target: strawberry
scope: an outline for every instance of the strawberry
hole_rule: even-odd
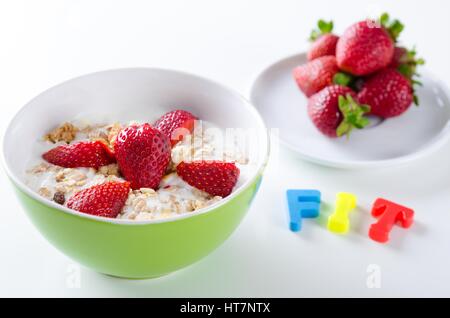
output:
[[[114,147],[118,164],[121,171],[126,180],[129,181],[132,189],[138,189],[143,187],[156,189],[160,182],[169,163],[171,154],[169,137],[147,123],[139,126],[133,125],[125,128],[120,131],[115,142]]]
[[[182,110],[175,110],[165,114],[154,123],[154,127],[162,132],[170,138],[171,144],[172,146],[182,140],[184,136],[187,132],[192,133],[194,126],[195,122],[198,118],[192,114],[186,111]]]
[[[333,29],[333,21],[327,22],[323,20],[319,20],[318,24],[318,28],[312,31],[310,38],[310,40],[312,43],[311,47],[307,55],[308,60],[310,61],[320,57],[330,55],[334,56],[337,42],[339,37],[331,33]]]
[[[402,47],[397,47],[397,45],[394,49],[394,54],[392,59],[389,65],[390,68],[397,68],[401,65],[407,62],[408,56],[408,51],[406,48]]]
[[[335,56],[323,56],[307,63],[303,65],[299,66],[294,69],[293,74],[299,88],[308,98],[325,87],[332,84],[334,76],[338,73],[339,70],[337,66]]]
[[[368,78],[363,85],[362,89],[357,96],[360,102],[365,103],[371,106],[371,113],[383,118],[387,118],[397,116],[405,112],[410,106],[414,100],[413,88],[410,81],[406,78],[398,71],[394,69],[385,69]]]
[[[195,161],[190,163],[182,162],[177,166],[177,174],[190,185],[196,188],[206,192],[211,195],[225,197],[229,195],[236,184],[240,173],[240,171],[234,163],[230,163],[218,161]]]
[[[416,84],[420,84],[421,83],[414,80],[415,76],[420,76],[417,72],[417,67],[425,64],[425,60],[417,57],[417,52],[415,48],[409,50],[403,47],[396,47],[395,50],[394,56],[389,66],[391,68],[395,68],[406,77],[411,80]]]
[[[114,218],[120,213],[128,197],[130,186],[129,182],[107,182],[107,183],[96,185],[82,190],[74,194],[67,202],[67,207],[81,212],[93,215]]]
[[[312,121],[318,129],[320,131],[327,136],[332,137],[339,137],[345,134],[349,135],[353,128],[361,129],[368,125],[370,121],[363,116],[371,110],[367,105],[359,105],[355,100],[355,92],[347,87],[337,85],[333,85],[325,88],[310,98],[308,102],[308,114]]]
[[[383,26],[370,21],[363,21],[353,25],[347,29],[338,41],[336,48],[336,58],[339,68],[354,75],[363,76],[379,70],[389,65],[392,59],[394,52],[394,42],[389,33]]]
[[[66,168],[88,167],[97,168],[115,162],[114,154],[110,150],[107,145],[100,141],[81,141],[71,144],[58,146],[46,152],[41,156],[48,162]]]

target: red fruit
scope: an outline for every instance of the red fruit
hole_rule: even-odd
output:
[[[96,168],[115,162],[114,154],[110,150],[107,145],[100,141],[82,141],[76,143],[58,146],[43,154],[42,158],[50,163],[66,168],[89,167]]]
[[[333,34],[324,34],[317,39],[313,42],[307,55],[307,59],[310,61],[323,56],[334,56],[336,51],[336,47],[339,37]]]
[[[189,163],[181,162],[177,167],[177,174],[185,181],[192,186],[208,193],[211,195],[225,197],[229,195],[236,184],[240,173],[240,171],[234,163],[230,163],[217,161],[197,161]]]
[[[397,116],[405,112],[410,106],[414,100],[414,95],[412,86],[409,80],[404,77],[401,73],[394,69],[385,69],[367,79],[358,95],[359,102],[370,105],[372,114],[385,118]]]
[[[132,189],[138,189],[143,187],[156,189],[160,182],[169,163],[171,154],[170,140],[167,136],[147,123],[139,126],[135,125],[130,126],[120,131],[115,142],[114,147],[118,164],[121,171],[126,180],[129,181]]]
[[[154,123],[154,127],[162,132],[169,137],[171,142],[172,146],[174,145],[183,139],[184,135],[193,131],[195,122],[198,118],[192,114],[186,111],[182,110],[175,110],[165,114]]]
[[[333,85],[325,88],[310,98],[308,102],[308,114],[315,126],[324,134],[329,137],[338,137],[350,133],[353,128],[361,129],[368,125],[369,121],[363,116],[369,111],[369,107],[365,105],[360,105],[356,103],[354,99],[356,94],[350,88],[337,85]]]
[[[293,72],[294,77],[301,91],[308,97],[309,97],[322,89],[327,86],[333,84],[333,79],[336,74],[339,70],[337,66],[335,56],[324,56],[311,61],[306,64],[296,67]]]
[[[402,47],[395,47],[394,52],[394,54],[390,64],[389,63],[389,67],[394,68],[398,68],[400,65],[408,62],[408,51],[406,48]]]
[[[409,50],[403,47],[396,47],[394,55],[389,67],[397,69],[401,74],[410,80],[414,83],[420,85],[421,83],[414,78],[419,75],[417,72],[417,68],[421,65],[425,64],[424,59],[417,57],[417,53],[415,49]]]
[[[347,29],[338,41],[336,49],[336,58],[339,68],[352,74],[360,76],[369,74],[377,71],[387,66],[391,63],[394,52],[394,42],[386,29],[382,25],[369,21],[363,21],[353,25]]]
[[[93,215],[114,218],[120,213],[128,197],[130,186],[129,182],[110,182],[93,186],[75,193],[67,202],[67,207],[81,212]]]

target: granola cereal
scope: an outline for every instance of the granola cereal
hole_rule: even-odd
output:
[[[73,125],[73,124],[66,122],[61,125],[53,130],[51,132],[44,136],[44,140],[49,141],[53,143],[55,143],[63,141],[67,143],[69,143],[73,141],[76,137],[77,131],[78,133],[78,128]]]

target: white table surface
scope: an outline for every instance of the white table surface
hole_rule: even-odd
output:
[[[230,239],[205,259],[177,273],[156,280],[132,281],[111,278],[76,265],[45,241],[25,216],[2,169],[0,173],[1,218],[0,225],[0,296],[99,296],[264,297],[343,296],[450,296],[450,143],[433,155],[409,165],[370,171],[351,171],[330,169],[301,161],[286,149],[280,148],[274,152],[258,196],[245,219]],[[449,41],[447,36],[449,1],[398,1],[347,1],[343,4],[333,1],[195,1],[59,1],[15,1],[0,2],[0,103],[1,109],[0,124],[2,133],[11,118],[24,103],[45,89],[67,79],[90,72],[118,67],[153,66],[184,70],[217,80],[246,94],[256,74],[273,61],[307,48],[306,38],[317,18],[334,18],[338,32],[357,19],[385,10],[400,18],[407,26],[402,37],[405,43],[418,45],[419,53],[427,59],[427,68],[446,81],[450,82]],[[353,216],[352,233],[344,237],[332,235],[319,221],[307,220],[300,235],[288,231],[283,192],[288,188],[317,188],[322,190],[325,206],[332,207],[336,191],[349,191],[358,194],[361,209]],[[369,214],[371,203],[379,195],[413,207],[416,212],[415,225],[409,230],[394,228],[389,245],[376,244],[367,237],[368,225],[374,221]],[[366,282],[375,276],[378,288],[369,288]],[[74,273],[79,275],[79,284],[71,284]],[[446,42],[436,42],[440,34]]]

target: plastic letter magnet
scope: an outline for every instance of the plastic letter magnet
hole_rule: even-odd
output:
[[[349,213],[356,208],[357,202],[357,197],[350,193],[344,193],[342,192],[337,194],[336,199],[336,203],[335,212],[329,216],[328,221],[328,230],[334,233],[340,234],[344,234],[348,232],[349,228]]]
[[[384,199],[378,198],[374,203],[371,213],[373,217],[379,217],[378,222],[371,225],[369,232],[369,237],[373,240],[382,243],[386,243],[389,239],[389,234],[393,226],[397,223],[404,228],[409,228],[413,222],[414,212],[412,209],[402,206],[390,201]]]
[[[320,191],[314,190],[287,190],[287,199],[290,221],[290,227],[291,231],[296,232],[300,232],[302,225],[302,218],[314,218],[318,217],[320,208],[321,196]]]

